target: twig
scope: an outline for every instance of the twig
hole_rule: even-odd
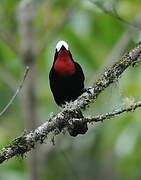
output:
[[[140,24],[128,21],[120,16],[117,11],[115,7],[112,7],[112,9],[107,9],[109,8],[104,7],[103,3],[102,3],[98,1],[89,0],[91,1],[89,2],[91,2],[95,5],[102,10],[104,10],[102,11],[112,17],[116,18],[122,22],[128,25],[138,29],[139,31],[141,26]]]
[[[73,119],[73,121],[83,121],[91,123],[92,122],[101,122],[99,121],[104,122],[102,121],[110,119],[125,112],[130,112],[135,110],[140,107],[141,107],[141,101],[139,101],[139,102],[131,104],[128,106],[127,104],[127,107],[122,107],[118,109],[115,109],[114,111],[107,113],[99,115],[93,116],[93,117],[78,119]]]
[[[15,93],[12,97],[9,102],[3,109],[0,113],[0,117],[6,112],[15,99],[19,93],[23,86],[25,80],[29,71],[29,67],[26,67],[26,68],[23,79],[20,84]]]
[[[130,66],[132,66],[138,63],[140,55],[141,55],[141,42],[136,45],[136,47],[126,54],[110,68],[105,71],[101,76],[94,84],[93,88],[90,88],[85,92],[76,100],[68,105],[69,107],[70,108],[66,108],[61,112],[51,118],[32,132],[31,133],[22,135],[14,140],[9,146],[3,148],[0,152],[0,163],[15,156],[21,155],[21,156],[35,147],[37,142],[43,143],[47,136],[50,132],[54,132],[55,134],[59,134],[64,128],[68,128],[73,125],[73,119],[78,117],[78,115],[79,111],[86,108],[92,101],[94,102],[100,93],[105,90],[108,86],[117,80],[126,69]],[[131,110],[130,109],[132,106],[126,110],[126,111],[130,111],[135,109],[136,108],[141,106],[141,104],[137,106],[135,104]],[[116,111],[112,114],[119,114],[125,111],[123,108],[122,110]],[[108,115],[107,113],[106,118],[108,118],[109,114]],[[102,117],[105,118],[105,116]],[[102,120],[101,118],[100,121]]]

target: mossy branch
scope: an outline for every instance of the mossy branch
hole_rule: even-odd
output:
[[[103,114],[97,115],[90,117],[83,118],[79,119],[74,118],[72,121],[88,122],[88,123],[99,122],[104,122],[102,121],[107,120],[115,117],[116,116],[117,116],[125,112],[131,112],[135,110],[140,107],[141,107],[141,101],[138,102],[129,104],[127,104],[127,106],[119,108],[120,109],[116,109],[111,112],[110,112]]]
[[[68,128],[73,125],[74,121],[77,120],[78,114],[81,110],[85,110],[91,102],[95,102],[95,101],[100,93],[106,89],[109,85],[118,80],[118,79],[121,75],[129,66],[133,66],[138,63],[139,59],[139,57],[141,54],[141,42],[134,46],[136,47],[126,54],[112,66],[108,69],[97,79],[92,88],[88,88],[78,99],[73,102],[68,104],[61,112],[51,118],[46,122],[32,132],[28,134],[24,134],[12,141],[10,145],[1,149],[0,152],[0,163],[4,162],[6,160],[19,155],[23,156],[23,154],[29,151],[35,147],[37,142],[43,143],[47,136],[50,132],[55,132],[55,134],[59,134],[62,130],[64,128]],[[133,105],[133,106],[122,108],[118,110],[116,110],[110,113],[107,113],[103,115],[98,115],[92,118],[85,118],[83,119],[85,120],[79,119],[79,121],[85,121],[89,122],[96,121],[101,121],[115,116],[124,112],[130,111],[135,109],[136,108],[141,106],[141,102],[134,104]]]
[[[100,93],[106,89],[109,85],[117,81],[118,79],[121,75],[129,66],[133,66],[134,67],[140,60],[139,58],[141,54],[141,42],[139,42],[134,48],[127,53],[119,60],[112,66],[103,72],[99,78],[94,82],[93,87],[94,88],[90,88],[86,93],[84,93],[76,100],[72,103],[72,108],[76,109],[77,110],[81,109],[85,109],[90,103],[95,101]]]

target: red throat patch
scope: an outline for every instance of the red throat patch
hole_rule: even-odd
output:
[[[57,72],[62,75],[65,76],[73,74],[75,71],[75,65],[70,56],[67,50],[60,50],[58,54],[58,56],[55,62],[54,67]]]

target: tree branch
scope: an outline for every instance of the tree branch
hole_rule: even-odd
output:
[[[131,22],[121,17],[118,13],[115,6],[117,4],[113,3],[115,4],[113,5],[108,8],[104,5],[102,5],[104,4],[100,2],[96,0],[97,1],[90,0],[90,2],[91,2],[99,8],[105,13],[112,17],[113,17],[130,26],[138,29],[139,30],[140,30],[141,24],[136,22]]]
[[[118,41],[115,45],[110,53],[106,58],[103,65],[102,65],[98,71],[97,73],[96,71],[90,80],[89,84],[92,84],[98,76],[98,74],[102,72],[105,68],[106,67],[110,65],[111,64],[115,63],[115,60],[119,59],[121,56],[125,51],[125,50],[129,44],[133,37],[139,30],[133,26],[129,26],[128,28],[121,36],[118,40]],[[141,12],[139,11],[136,16],[133,22],[134,25],[134,23],[138,24],[141,24]]]
[[[100,93],[106,89],[109,85],[117,81],[118,79],[125,70],[130,66],[134,66],[139,62],[139,58],[141,54],[141,42],[139,42],[134,48],[127,53],[118,61],[111,67],[106,70],[103,73],[94,83],[93,86],[93,88],[89,88],[91,89],[86,93],[83,93],[79,98],[72,103],[72,108],[77,110],[84,109],[92,102],[94,102]]]
[[[3,116],[3,115],[8,109],[15,99],[19,93],[23,86],[25,80],[27,76],[29,69],[29,67],[26,67],[26,68],[23,79],[20,84],[15,93],[12,97],[8,103],[3,109],[0,113],[0,117]]]
[[[34,130],[37,126],[38,128],[38,114],[37,107],[36,84],[37,81],[36,64],[37,57],[36,52],[36,47],[37,43],[36,38],[37,37],[35,25],[35,17],[38,12],[37,1],[35,0],[24,0],[26,1],[21,0],[18,5],[17,8],[17,20],[19,31],[20,38],[21,52],[21,59],[23,63],[23,66],[29,66],[30,64],[31,69],[27,80],[24,86],[23,91],[21,98],[22,107],[26,129],[29,131]],[[30,180],[39,180],[40,175],[40,165],[39,163],[40,159],[40,155],[39,148],[36,148],[36,150],[32,152],[27,160],[27,164],[28,174]]]
[[[78,121],[91,123],[92,122],[101,122],[99,121],[104,122],[102,121],[107,120],[115,117],[116,116],[121,114],[125,112],[130,112],[135,110],[140,107],[141,107],[141,101],[140,101],[136,103],[133,103],[126,106],[128,107],[122,107],[118,109],[116,109],[111,112],[106,113],[104,114],[98,115],[91,117],[87,118],[89,117],[78,119],[74,118],[73,121]]]
[[[118,79],[121,75],[129,66],[133,66],[138,63],[139,59],[138,59],[141,54],[141,42],[139,42],[131,51],[126,54],[118,61],[111,67],[104,72],[96,81],[93,86],[93,88],[88,88],[78,99],[71,103],[67,104],[65,108],[59,113],[51,118],[46,122],[32,132],[28,134],[24,134],[17,138],[8,146],[3,148],[0,152],[0,163],[15,156],[22,155],[35,147],[37,142],[43,143],[47,136],[50,132],[54,132],[55,134],[59,134],[62,130],[64,128],[68,128],[73,125],[73,119],[78,117],[78,114],[80,110],[84,110],[90,103],[95,101],[99,94],[106,89],[109,85],[118,80]],[[99,116],[99,121],[104,120],[104,118],[114,117],[115,115],[120,114],[123,112],[128,111],[134,110],[136,108],[141,106],[141,102],[140,101],[138,105],[135,106],[135,105],[125,110],[126,109],[120,109],[113,112],[105,115],[101,115],[97,116],[97,120]],[[87,122],[91,122],[90,118]],[[95,117],[93,120],[94,121]]]

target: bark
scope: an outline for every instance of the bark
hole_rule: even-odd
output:
[[[36,95],[36,80],[37,82],[36,67],[35,65],[36,61],[36,35],[34,27],[34,19],[36,11],[36,5],[35,1],[31,0],[30,2],[24,3],[22,0],[19,4],[17,11],[18,22],[19,32],[21,43],[21,48],[20,50],[21,54],[21,58],[23,66],[29,66],[30,70],[28,78],[24,86],[23,90],[22,99],[21,98],[23,112],[25,123],[25,130],[26,128],[29,132],[30,131],[36,128],[38,124],[37,100]],[[28,170],[29,176],[29,180],[38,180],[39,178],[39,167],[38,160],[39,162],[39,157],[36,150],[35,150],[31,152],[29,157],[27,161]]]
[[[6,160],[19,155],[23,156],[25,152],[31,151],[36,146],[37,142],[43,143],[44,141],[47,137],[50,132],[54,132],[54,135],[60,134],[63,129],[66,128],[72,127],[75,121],[86,122],[90,123],[93,122],[102,121],[116,116],[124,112],[134,111],[137,108],[141,107],[141,101],[137,102],[138,103],[129,102],[126,106],[113,111],[114,112],[107,113],[102,115],[98,115],[90,118],[84,118],[78,119],[79,112],[86,109],[90,103],[94,103],[99,95],[108,87],[117,80],[128,67],[133,66],[139,62],[139,58],[141,54],[141,43],[140,41],[131,51],[127,53],[119,60],[112,66],[105,71],[96,81],[93,86],[93,88],[89,88],[76,100],[75,101],[68,104],[66,106],[61,112],[51,118],[43,124],[34,130],[29,133],[24,134],[17,138],[8,146],[3,148],[0,152],[0,163],[4,162]]]

